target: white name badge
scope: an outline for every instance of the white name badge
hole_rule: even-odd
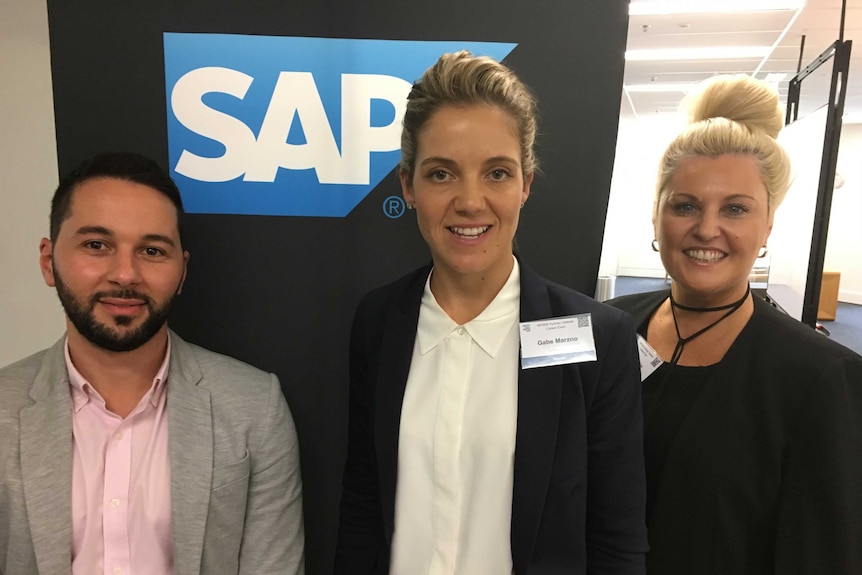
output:
[[[523,369],[547,366],[593,361],[597,360],[590,313],[520,323],[520,332],[522,363]]]
[[[639,333],[637,336],[640,366],[641,380],[642,382],[658,368],[664,362],[651,345]]]

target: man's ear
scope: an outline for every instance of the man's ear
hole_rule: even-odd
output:
[[[183,271],[181,280],[178,288],[176,294],[178,295],[182,293],[182,288],[186,279],[187,275],[187,267],[190,256],[190,253],[187,251],[183,251]]]
[[[42,238],[39,247],[40,254],[39,259],[39,265],[46,285],[53,287],[56,285],[54,276],[53,263],[53,244],[49,238]]]

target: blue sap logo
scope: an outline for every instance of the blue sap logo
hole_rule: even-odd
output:
[[[215,213],[345,217],[399,162],[401,120],[411,85],[443,52],[465,49],[501,60],[517,45],[500,43],[363,40],[203,34],[164,33],[168,142],[171,173],[181,190],[186,209],[193,213]]]

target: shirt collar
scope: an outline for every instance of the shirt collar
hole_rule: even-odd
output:
[[[94,397],[104,405],[104,400],[100,395],[75,367],[71,359],[67,338],[64,343],[65,362],[68,374],[73,403],[73,408],[76,413]],[[165,388],[169,369],[171,345],[170,332],[168,337],[165,356],[159,369],[153,380],[153,385],[147,393],[149,397],[149,401],[153,407],[157,407]]]
[[[424,355],[433,349],[458,328],[463,327],[480,348],[492,358],[496,356],[506,337],[512,324],[518,321],[520,300],[520,273],[517,258],[513,258],[514,262],[513,268],[507,281],[495,297],[477,317],[461,326],[455,323],[439,305],[430,289],[430,273],[427,279],[421,303],[420,317],[417,328],[417,339],[420,353]]]

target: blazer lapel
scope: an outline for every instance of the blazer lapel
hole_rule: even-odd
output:
[[[527,572],[538,532],[554,459],[561,405],[562,369],[559,365],[529,369],[520,369],[518,381],[518,408],[514,474],[511,540],[514,570],[517,574]],[[555,317],[548,294],[546,282],[519,261],[521,278],[520,322],[524,322]]]
[[[174,564],[176,573],[199,573],[212,481],[213,445],[212,415],[209,391],[198,385],[204,376],[190,346],[171,331],[171,355],[167,387],[168,430],[171,472],[172,536],[174,548]]]
[[[418,322],[419,310],[426,280],[430,271],[429,266],[418,271],[394,304],[388,307],[384,320],[375,395],[375,441],[378,460],[378,476],[385,535],[389,545],[393,531],[396,481],[401,409],[412,357]]]
[[[71,498],[72,468],[72,408],[68,374],[65,368],[64,337],[47,351],[40,369],[29,391],[34,404],[20,411],[20,447],[21,469],[25,501],[36,562],[40,573],[70,573],[72,540]]]

